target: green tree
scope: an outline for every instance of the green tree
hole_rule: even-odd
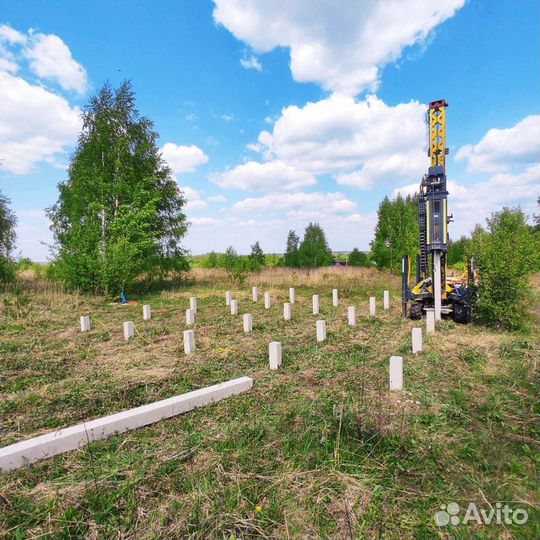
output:
[[[68,180],[59,184],[59,198],[56,204],[48,209],[55,241],[53,252],[56,256],[56,274],[69,285],[83,290],[110,293],[117,293],[128,288],[140,276],[161,276],[168,272],[185,270],[189,267],[180,243],[189,225],[183,212],[185,200],[168,166],[164,163],[156,143],[158,136],[150,120],[140,116],[135,104],[135,95],[129,82],[125,82],[115,91],[107,84],[92,98],[81,114],[83,125],[75,152],[71,157]]]
[[[16,216],[9,206],[10,202],[9,198],[0,193],[0,284],[4,284],[12,282],[15,278],[15,266],[12,257],[12,251],[15,245],[16,236],[15,232],[15,228],[17,221]]]
[[[294,230],[289,230],[288,234],[287,239],[286,249],[284,257],[284,265],[287,267],[299,267],[299,254],[298,256],[300,239],[296,234]]]
[[[528,278],[538,270],[540,258],[535,234],[527,224],[525,216],[521,210],[505,208],[501,211],[495,213],[487,220],[488,232],[478,226],[472,234],[472,246],[478,278],[476,312],[479,318],[489,324],[510,329],[520,328],[524,322],[526,310],[525,305],[529,287]]]
[[[348,264],[351,266],[368,267],[372,266],[371,265],[369,257],[366,253],[360,251],[355,247],[349,255],[348,260]]]
[[[265,256],[263,251],[258,241],[256,241],[254,245],[251,246],[251,252],[249,256],[249,262],[251,270],[255,271],[259,271],[263,267],[265,266]]]
[[[448,243],[447,262],[448,265],[451,266],[461,263],[463,263],[466,257],[469,253],[471,248],[471,240],[465,236],[461,236],[460,240],[454,241],[450,240]]]
[[[332,253],[328,245],[324,231],[318,223],[310,223],[306,228],[303,240],[298,250],[299,265],[302,267],[314,268],[322,266],[328,266],[332,264]]]
[[[200,264],[202,268],[210,269],[222,267],[221,260],[220,261],[221,256],[214,251],[212,251],[203,257]]]
[[[247,277],[249,270],[249,265],[248,260],[243,257],[239,256],[235,249],[231,246],[227,248],[227,249],[222,259],[223,268],[227,273],[231,279],[235,281],[239,286],[243,285]]]
[[[372,256],[378,269],[389,269],[395,272],[400,272],[402,257],[407,254],[414,259],[418,250],[418,198],[409,196],[404,198],[400,194],[392,201],[386,196],[380,204],[378,211],[378,219],[375,231],[375,235],[371,245]]]

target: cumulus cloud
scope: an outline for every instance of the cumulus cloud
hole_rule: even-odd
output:
[[[186,204],[184,208],[187,213],[195,212],[208,209],[208,203],[202,198],[202,194],[200,191],[193,188],[189,186],[184,186],[180,188],[186,199]]]
[[[75,143],[81,127],[80,110],[76,107],[72,107],[64,98],[49,91],[41,86],[31,84],[9,73],[0,71],[0,167],[14,174],[26,174],[31,171],[35,164],[41,161],[52,161],[55,155]]]
[[[540,155],[540,115],[530,115],[519,122],[513,127],[505,129],[490,129],[478,143],[466,145],[460,148],[455,157],[456,161],[467,161],[467,171],[477,173],[489,173],[509,169],[515,166],[526,165],[538,162]]]
[[[260,197],[243,199],[233,204],[233,210],[241,212],[250,212],[259,214],[263,212],[272,213],[284,213],[288,218],[298,220],[318,220],[338,214],[346,214],[356,210],[356,203],[348,199],[341,193],[328,193],[316,192],[312,193],[297,192],[293,193],[270,193]]]
[[[316,82],[327,90],[356,95],[359,91],[377,86],[381,67],[399,58],[405,47],[423,42],[434,28],[449,18],[464,5],[465,0],[387,0],[375,2],[371,0],[337,0],[329,2],[325,0],[296,0],[292,2],[269,2],[265,0],[214,0],[216,5],[213,15],[216,22],[224,26],[238,39],[246,43],[259,53],[268,52],[278,47],[290,48],[290,65],[293,78],[299,82]]]
[[[207,201],[213,203],[226,202],[227,198],[223,195],[220,194],[218,195],[211,196],[207,198]]]
[[[6,71],[13,74],[18,70],[21,63],[27,61],[29,69],[41,79],[55,82],[65,90],[70,90],[82,95],[86,92],[88,86],[87,73],[83,66],[74,59],[69,48],[58,35],[50,34],[44,34],[30,30],[26,33],[20,32],[6,25],[0,25],[0,71]]]
[[[192,225],[197,226],[204,227],[209,226],[218,225],[222,222],[214,218],[210,217],[194,217],[189,219]]]
[[[162,156],[171,168],[174,173],[178,174],[196,171],[196,168],[208,162],[209,158],[200,148],[194,145],[189,146],[179,145],[172,143],[166,143],[161,150]]]
[[[47,162],[57,166],[56,160],[59,153],[63,153],[75,143],[81,127],[79,108],[71,106],[67,100],[42,84],[43,80],[52,80],[64,89],[83,93],[87,87],[87,79],[85,69],[74,60],[69,49],[58,36],[38,33],[31,30],[24,33],[5,25],[0,25],[0,167],[13,174],[28,174],[38,162]],[[22,77],[14,76],[26,62],[30,71],[37,75],[41,81],[32,84]]]
[[[233,169],[222,173],[212,175],[211,180],[220,187],[226,189],[235,189],[256,191],[273,190],[296,190],[306,186],[315,184],[316,180],[314,176],[297,169],[281,161],[277,160],[264,163],[252,161],[239,165]]]
[[[262,228],[266,229],[279,227],[283,225],[284,221],[281,219],[252,219],[242,220],[234,217],[229,220],[232,225],[236,227],[240,227],[244,229],[250,229],[254,231],[261,230]]]
[[[240,59],[240,64],[246,69],[254,69],[257,71],[262,71],[262,66],[260,62],[257,58],[256,56],[252,55],[248,57],[244,57]]]
[[[30,34],[29,44],[25,51],[25,55],[30,62],[30,67],[40,78],[54,80],[65,90],[72,90],[80,94],[84,94],[88,86],[87,75],[85,69],[77,62],[73,58],[70,50],[60,37],[52,34],[48,35],[38,33],[34,34]]]
[[[336,180],[338,184],[354,187],[361,190],[363,189],[367,189],[372,188],[373,182],[369,175],[367,175],[365,170],[360,170],[349,173],[336,176]]]
[[[374,95],[360,101],[343,95],[334,94],[315,103],[307,103],[304,107],[292,106],[284,108],[271,133],[267,131],[260,132],[257,145],[251,145],[250,149],[260,151],[265,158],[276,158],[293,167],[316,174],[335,173],[338,183],[362,189],[369,188],[374,182],[381,181],[387,183],[401,180],[405,177],[420,177],[428,163],[424,148],[426,144],[425,105],[413,101],[390,107]]]
[[[11,49],[12,46],[23,45],[26,41],[26,36],[14,29],[6,25],[0,25],[0,71],[5,71],[9,73],[14,73],[18,71],[19,67],[14,53]]]
[[[27,39],[26,35],[18,31],[7,25],[3,24],[4,25],[0,25],[0,42],[5,42],[11,44],[17,44],[21,45],[26,43]]]

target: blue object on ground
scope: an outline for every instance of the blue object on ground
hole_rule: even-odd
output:
[[[120,303],[123,304],[127,304],[128,302],[126,297],[123,292],[122,292],[120,296]]]

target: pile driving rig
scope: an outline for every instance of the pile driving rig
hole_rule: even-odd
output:
[[[465,272],[458,278],[447,278],[446,261],[448,246],[448,237],[447,224],[454,220],[447,213],[447,190],[445,168],[445,159],[448,152],[446,145],[446,101],[442,99],[430,103],[427,113],[427,121],[429,125],[429,146],[428,155],[431,159],[431,165],[421,181],[419,196],[419,253],[416,258],[416,284],[412,289],[409,287],[411,263],[408,255],[404,257],[402,263],[402,304],[403,316],[407,316],[407,308],[410,301],[409,315],[411,319],[420,319],[425,309],[434,308],[436,320],[440,320],[442,315],[452,315],[455,322],[467,324],[471,321],[471,311],[472,297],[469,281],[473,279],[471,260],[467,262]]]

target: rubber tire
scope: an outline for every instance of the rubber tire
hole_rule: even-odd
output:
[[[418,320],[422,318],[423,311],[423,307],[421,303],[416,302],[412,302],[410,306],[410,319],[414,320]]]
[[[471,321],[472,315],[470,306],[468,306],[459,303],[455,303],[453,307],[453,319],[455,323],[462,324],[469,324]]]

